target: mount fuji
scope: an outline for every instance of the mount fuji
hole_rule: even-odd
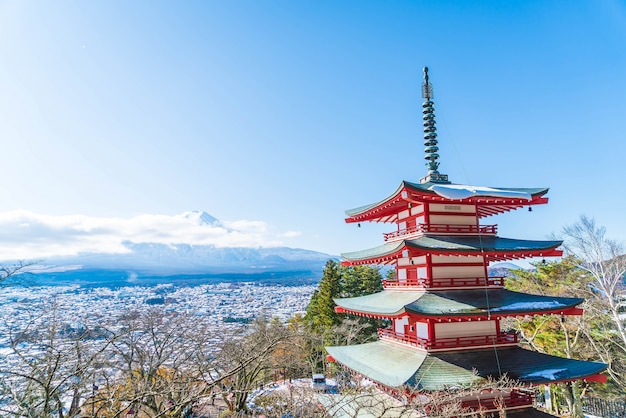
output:
[[[206,225],[223,227],[222,222],[208,213],[204,211],[186,211],[176,217],[182,218],[187,220],[198,225]]]
[[[127,276],[165,276],[184,275],[281,274],[295,274],[319,278],[327,260],[338,258],[335,256],[305,249],[284,247],[230,247],[181,243],[170,244],[150,242],[136,242],[128,240],[122,242],[125,252],[112,253],[98,252],[82,253],[77,255],[48,257],[42,262],[37,264],[31,272],[37,275],[44,274],[53,274],[58,277],[64,274],[73,275],[90,272],[122,272]],[[210,234],[215,231],[225,234],[238,232],[205,211],[189,211],[173,217],[187,227],[190,224],[200,232]]]

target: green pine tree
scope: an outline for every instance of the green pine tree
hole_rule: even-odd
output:
[[[328,260],[326,264],[317,290],[315,291],[309,304],[305,318],[311,325],[314,330],[323,333],[341,322],[339,316],[334,309],[336,305],[334,299],[340,297],[342,292],[341,279],[341,265],[337,262],[333,260]]]

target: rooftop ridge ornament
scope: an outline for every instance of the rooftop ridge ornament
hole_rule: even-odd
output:
[[[438,173],[439,162],[438,145],[434,110],[433,93],[432,85],[429,80],[428,67],[423,67],[424,77],[424,82],[422,85],[422,95],[425,100],[422,105],[423,109],[424,145],[425,158],[428,162],[426,164],[428,171],[427,175],[420,179],[420,183],[426,183],[430,182],[439,183],[449,183],[447,175]]]

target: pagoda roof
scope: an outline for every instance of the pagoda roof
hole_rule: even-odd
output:
[[[503,289],[461,289],[457,290],[437,291],[404,291],[384,290],[374,294],[352,298],[334,299],[337,306],[346,311],[367,316],[397,316],[409,313],[421,316],[452,317],[467,316],[508,315],[523,315],[533,313],[543,313],[564,312],[582,303],[585,299],[579,298],[557,297],[527,294]]]
[[[480,187],[457,184],[446,184],[429,182],[425,183],[414,183],[403,180],[396,190],[388,197],[380,201],[345,211],[347,217],[346,222],[376,221],[389,222],[396,221],[398,212],[407,208],[407,203],[422,203],[426,202],[439,203],[478,204],[478,217],[484,217],[529,205],[548,203],[546,198],[541,197],[548,192],[549,188],[518,188]]]
[[[499,260],[538,256],[560,256],[561,252],[555,250],[563,241],[553,241],[523,240],[504,238],[493,236],[448,236],[424,235],[414,239],[391,242],[373,248],[355,252],[340,254],[345,259],[344,264],[351,265],[381,263],[385,264],[392,261],[400,256],[404,250],[409,250],[411,257],[425,254],[442,255],[472,255],[485,253],[489,260]]]
[[[458,352],[430,353],[392,342],[382,340],[359,345],[325,348],[336,361],[353,370],[366,376],[372,380],[391,388],[408,386],[429,391],[442,390],[448,388],[468,385],[481,378],[507,376],[511,379],[518,380],[523,383],[540,384],[582,379],[603,372],[608,366],[604,364],[563,358],[531,351],[517,347],[495,348]]]

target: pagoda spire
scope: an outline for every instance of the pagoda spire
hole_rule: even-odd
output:
[[[439,183],[449,183],[448,176],[438,172],[439,163],[438,144],[437,138],[435,116],[434,112],[433,91],[432,86],[429,80],[428,67],[423,67],[424,77],[424,82],[422,85],[422,95],[425,100],[422,105],[423,109],[424,140],[426,165],[428,169],[428,174],[419,181],[422,183],[432,182]]]

